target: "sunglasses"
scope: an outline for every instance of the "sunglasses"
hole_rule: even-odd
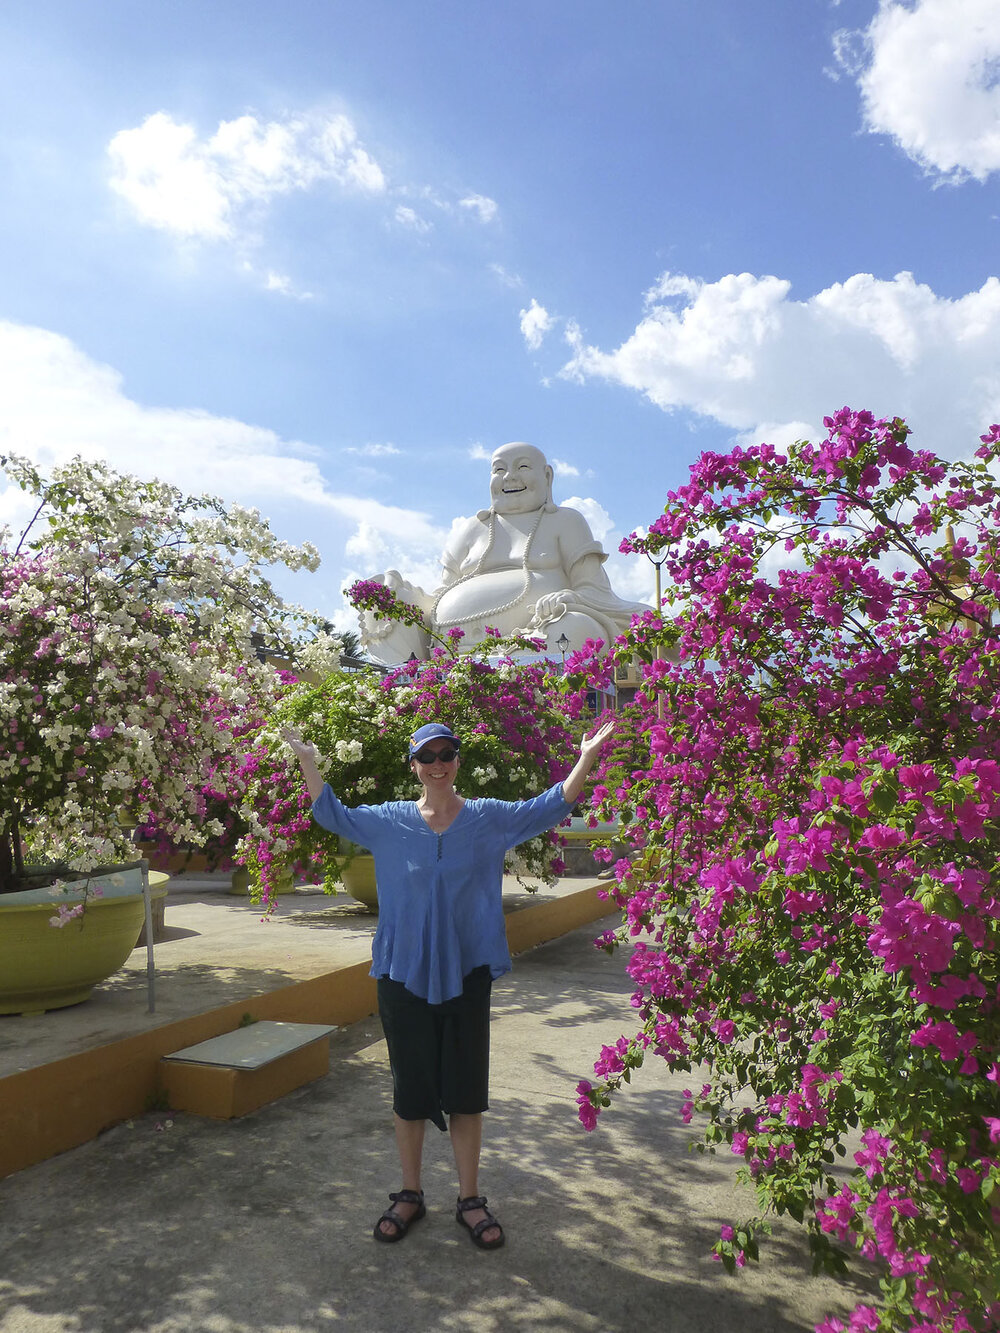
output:
[[[458,756],[458,749],[449,747],[438,751],[428,748],[422,749],[413,756],[420,764],[427,765],[437,762],[450,763]]]

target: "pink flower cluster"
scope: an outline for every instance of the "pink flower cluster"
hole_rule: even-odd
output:
[[[383,616],[391,615],[404,623],[416,625],[424,625],[423,615],[418,608],[399,599],[393,590],[378,580],[371,579],[356,581],[347,591],[347,596],[353,606],[360,610],[367,610]]]

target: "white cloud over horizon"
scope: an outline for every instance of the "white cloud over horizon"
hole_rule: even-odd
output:
[[[839,66],[856,78],[861,93],[865,129],[890,136],[901,150],[928,173],[956,184],[970,177],[982,181],[1000,169],[1000,82],[996,76],[1000,59],[1000,7],[995,0],[919,0],[905,5],[898,0],[880,0],[877,14],[864,32],[839,31],[834,38],[834,54]]]
[[[951,457],[972,452],[980,434],[1000,416],[1000,280],[990,276],[979,290],[955,299],[940,297],[905,271],[888,281],[859,273],[804,300],[790,300],[791,283],[773,276],[731,273],[713,282],[666,272],[646,295],[645,312],[634,331],[616,350],[605,351],[586,342],[580,329],[571,323],[565,333],[573,354],[559,374],[578,383],[599,378],[635,390],[666,411],[685,409],[757,438],[763,425],[778,432],[817,433],[823,416],[844,405],[907,417],[921,446]]]
[[[331,488],[317,462],[319,451],[301,442],[284,440],[273,430],[196,409],[145,406],[127,397],[119,372],[88,357],[67,338],[47,330],[0,320],[0,451],[27,454],[43,471],[77,456],[105,461],[117,470],[166,481],[191,494],[208,493],[268,512],[286,504],[301,510],[310,528],[331,529],[334,548],[321,552],[335,568],[341,557],[335,545],[352,531],[382,532],[418,550],[440,550],[444,531],[425,513]],[[14,524],[24,511],[19,490],[0,491],[0,521]],[[391,445],[361,448],[379,455],[398,451]]]
[[[593,498],[574,495],[559,503],[580,512],[589,524],[596,540],[602,545],[608,557],[603,566],[615,592],[626,600],[636,600],[652,604],[654,600],[654,586],[651,568],[646,559],[632,555],[624,556],[618,550],[623,534],[603,505]]]
[[[270,429],[196,409],[148,406],[127,397],[122,376],[112,367],[95,361],[62,334],[0,319],[0,451],[25,454],[44,472],[78,454],[145,479],[159,478],[192,495],[207,493],[260,510],[267,518],[286,505],[296,514],[295,531],[278,533],[291,541],[312,540],[319,548],[324,563],[317,575],[295,575],[295,588],[283,587],[284,594],[321,603],[325,614],[342,629],[351,626],[354,615],[339,602],[343,582],[393,569],[430,590],[440,582],[440,555],[463,515],[439,523],[426,513],[353,492],[333,490],[319,466],[320,451],[300,441],[286,440]],[[0,487],[0,531],[7,524],[17,536],[30,516],[31,504],[15,486]],[[604,532],[612,532],[613,522],[597,501],[577,498],[571,502]],[[402,452],[395,444],[378,442],[344,448],[344,452],[364,458],[391,457]],[[477,462],[491,457],[479,444],[468,451]]]

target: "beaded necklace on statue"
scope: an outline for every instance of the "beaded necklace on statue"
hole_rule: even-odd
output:
[[[523,579],[521,589],[514,598],[487,611],[459,618],[452,618],[449,623],[457,625],[483,621],[511,610],[523,601],[529,590],[531,582],[531,573],[528,562],[533,540],[546,510],[542,507],[525,545],[521,560]],[[479,576],[485,562],[492,551],[495,539],[496,511],[491,506],[487,544],[474,569],[443,588],[437,595],[430,616],[432,625],[437,623],[437,612],[438,604],[444,595],[453,591],[462,584]]]

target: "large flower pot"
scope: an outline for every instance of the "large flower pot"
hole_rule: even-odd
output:
[[[557,830],[564,844],[560,854],[565,866],[564,874],[569,877],[594,876],[608,869],[609,863],[594,858],[594,842],[607,840],[611,846],[613,862],[627,854],[627,848],[617,839],[620,829],[619,821],[601,822],[592,828],[586,818],[575,816],[571,819],[569,828],[561,826]]]
[[[347,865],[343,859],[339,863],[340,874],[348,893],[367,908],[368,912],[377,913],[378,909],[374,856],[366,852],[357,852]]]
[[[76,1004],[88,999],[95,985],[119,970],[135,947],[145,920],[140,870],[130,869],[100,875],[91,880],[85,912],[60,928],[49,924],[59,905],[71,906],[84,899],[82,891],[53,892],[47,888],[0,895],[0,1014],[29,1014]],[[166,893],[166,875],[151,876],[153,898],[162,898]],[[101,889],[100,897],[94,895],[94,888]]]

